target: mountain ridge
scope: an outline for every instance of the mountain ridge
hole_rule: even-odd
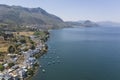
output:
[[[62,19],[52,14],[51,14],[39,7],[37,8],[29,8],[18,6],[12,6],[1,4],[0,5],[0,23],[8,24],[10,26],[27,26],[31,27],[46,28],[58,28],[65,27],[67,26]]]

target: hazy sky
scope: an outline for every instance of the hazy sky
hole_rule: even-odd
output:
[[[44,9],[50,13],[54,14],[62,18],[63,20],[68,21],[86,20],[99,21],[111,21],[120,22],[120,0],[0,0],[0,4],[16,5],[20,5],[26,7],[40,7]]]

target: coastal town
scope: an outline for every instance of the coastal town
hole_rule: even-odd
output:
[[[0,35],[0,80],[29,80],[29,78],[31,78],[36,72],[39,67],[39,63],[37,59],[46,52],[48,47],[47,46],[45,42],[46,42],[49,36],[49,32],[47,31],[40,30],[42,31],[37,31],[21,32],[16,32],[6,31],[2,32],[1,30]]]

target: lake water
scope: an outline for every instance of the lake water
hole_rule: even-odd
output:
[[[90,28],[71,28],[56,30],[51,31],[50,39],[48,41],[49,50],[48,53],[41,57],[39,61],[40,61],[41,66],[42,66],[38,72],[38,74],[32,79],[35,80],[120,80],[120,28],[118,27],[94,27]],[[43,72],[43,70],[44,68],[45,72]]]

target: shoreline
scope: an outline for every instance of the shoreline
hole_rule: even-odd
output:
[[[43,57],[44,53],[45,55],[48,50],[48,45],[46,45],[46,43],[49,37],[48,33],[46,36],[47,36],[47,40],[42,44],[45,45],[42,49],[41,52],[40,52],[37,54],[33,56],[37,56],[37,59],[36,57],[38,64],[37,62],[38,65],[35,70],[32,71],[34,72],[32,76],[29,76],[24,79],[27,80],[32,80],[33,77],[37,75],[37,74],[40,69],[40,62],[38,61],[42,55]]]
[[[37,75],[37,74],[40,69],[39,65],[34,71],[34,74],[33,75],[26,78],[24,79],[27,80],[32,80],[33,77]]]
[[[39,70],[40,70],[40,64],[38,60],[38,65],[34,71],[34,74],[33,75],[26,78],[24,79],[27,80],[32,80],[33,77],[37,75]],[[37,60],[41,58],[40,57],[43,55],[39,56],[39,58],[37,58]],[[44,52],[43,56],[45,54]]]

